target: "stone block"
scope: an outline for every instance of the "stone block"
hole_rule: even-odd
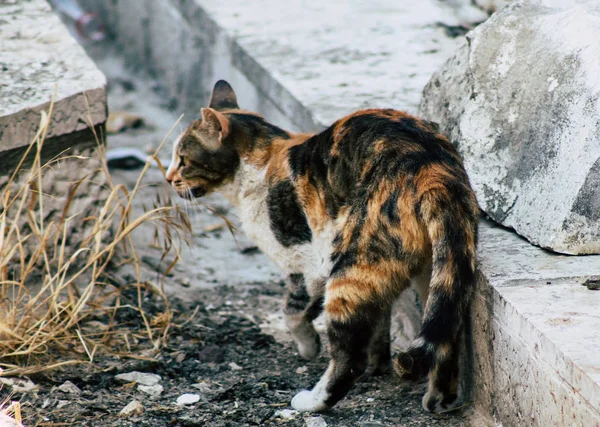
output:
[[[95,126],[99,129],[106,119],[106,80],[80,45],[76,42],[45,0],[23,0],[18,2],[5,2],[0,5],[1,24],[0,29],[0,99],[0,169],[5,173],[14,167],[35,136],[40,124],[40,112],[48,110],[53,96],[55,100],[44,153],[47,159],[72,146],[83,144],[90,145],[95,144],[95,138],[89,128]]]
[[[442,129],[459,148],[482,209],[494,220],[515,230],[534,244],[562,253],[575,254],[600,253],[600,122],[597,115],[600,110],[600,81],[597,71],[600,67],[600,3],[593,1],[569,1],[542,0],[515,2],[494,15],[467,36],[467,41],[426,86],[420,110],[423,117],[440,123]]]

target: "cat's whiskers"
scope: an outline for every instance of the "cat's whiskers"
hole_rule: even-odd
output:
[[[195,197],[193,197],[189,200],[191,200],[191,205],[195,208],[198,213],[200,213],[203,206]],[[190,192],[191,194],[191,189]]]
[[[184,206],[185,210],[187,216],[190,217],[190,204],[188,198],[189,197],[183,197],[184,202]],[[184,190],[191,196],[191,191],[187,185]]]
[[[194,211],[191,209],[193,206],[193,198],[194,200],[193,194],[190,186],[186,184],[184,184],[185,186],[185,190],[188,194],[189,197],[184,197],[186,211],[186,215],[191,225],[192,216],[189,214]],[[188,246],[192,254],[195,255],[195,245],[190,245]]]
[[[186,197],[186,202],[191,212],[194,212],[195,204],[195,199],[191,187],[186,185],[186,190],[188,197]]]

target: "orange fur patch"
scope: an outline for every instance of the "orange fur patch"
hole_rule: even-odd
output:
[[[411,270],[405,262],[385,260],[379,263],[373,264],[360,263],[349,269],[343,276],[331,278],[326,287],[325,310],[330,319],[342,322],[346,321],[356,315],[356,311],[368,304],[380,301],[391,302],[395,300],[403,290],[410,285]]]

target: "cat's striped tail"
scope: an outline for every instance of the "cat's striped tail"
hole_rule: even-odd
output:
[[[408,350],[397,355],[394,361],[394,368],[399,375],[411,378],[417,378],[429,373],[429,389],[423,400],[423,406],[427,411],[437,412],[450,409],[459,403],[457,398],[458,374],[458,355],[462,328],[469,306],[475,283],[477,226],[478,222],[478,208],[472,191],[466,186],[459,186],[460,193],[452,196],[443,190],[430,190],[421,197],[420,212],[432,245],[432,275],[420,333]]]

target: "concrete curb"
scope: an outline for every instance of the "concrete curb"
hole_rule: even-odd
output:
[[[55,90],[56,94],[53,115],[48,134],[50,138],[84,130],[106,121],[106,80],[82,48],[71,36],[45,0],[25,0],[12,4],[0,5],[0,14],[5,22],[0,27],[0,39],[2,43],[0,54],[0,86],[2,102],[0,106],[0,153],[28,147],[39,128],[41,110],[48,110]]]

